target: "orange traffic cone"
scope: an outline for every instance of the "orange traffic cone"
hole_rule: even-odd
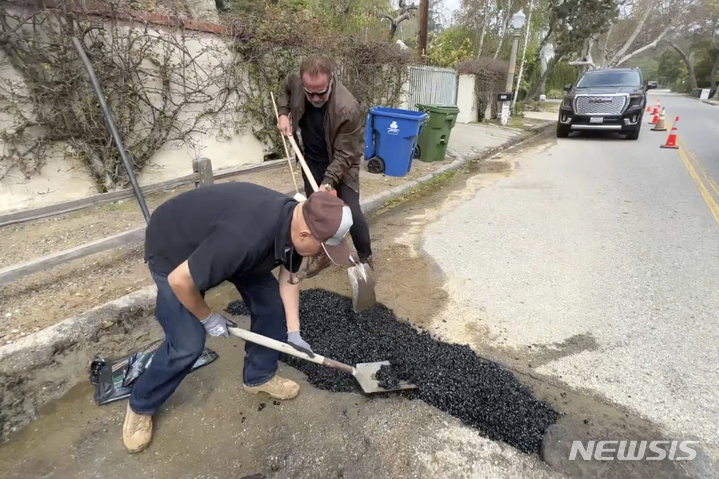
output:
[[[662,111],[659,117],[659,119],[654,128],[651,129],[651,131],[665,131],[667,130],[665,126],[665,108],[662,108]]]
[[[677,128],[677,124],[679,120],[679,117],[676,117],[669,136],[668,137],[665,145],[661,145],[660,148],[678,149],[677,142],[677,133],[676,135]]]
[[[646,113],[651,113],[652,109],[651,111],[651,106],[649,105],[647,105],[647,108]]]
[[[660,102],[659,100],[656,100],[656,103],[654,108],[652,112],[650,113],[653,115],[659,114]]]
[[[658,123],[659,119],[659,113],[653,113],[653,118],[651,122],[648,124],[655,125]]]

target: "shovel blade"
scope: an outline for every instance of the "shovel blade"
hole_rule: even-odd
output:
[[[354,312],[360,312],[375,305],[376,304],[375,283],[371,270],[368,264],[364,263],[358,263],[348,268],[348,273],[352,296],[353,308]]]
[[[356,372],[355,377],[365,393],[373,393],[388,392],[407,389],[416,389],[418,386],[402,380],[397,387],[387,389],[380,386],[379,382],[376,378],[376,374],[379,370],[381,366],[390,364],[389,360],[380,362],[366,363],[360,363],[356,365]]]

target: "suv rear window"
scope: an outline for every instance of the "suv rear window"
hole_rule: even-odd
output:
[[[599,71],[595,72],[588,72],[577,82],[577,87],[608,87],[639,86],[641,85],[641,81],[639,73],[634,71]]]

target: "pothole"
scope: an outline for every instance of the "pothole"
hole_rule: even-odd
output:
[[[379,304],[358,314],[354,312],[349,298],[325,290],[313,289],[301,292],[300,311],[303,337],[317,353],[348,364],[381,361],[387,360],[403,372],[403,377],[417,385],[418,389],[401,393],[410,399],[419,399],[459,419],[465,424],[475,428],[490,439],[504,442],[528,454],[539,453],[545,429],[556,421],[558,414],[547,404],[534,398],[529,389],[499,364],[479,358],[469,346],[442,342],[425,331],[419,331],[407,322],[399,320],[391,310]],[[304,372],[312,385],[321,389],[339,392],[362,392],[351,374],[289,356],[283,356],[282,361]],[[250,314],[243,302],[233,302],[226,309],[236,315]]]

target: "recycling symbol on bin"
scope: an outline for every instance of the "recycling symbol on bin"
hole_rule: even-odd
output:
[[[392,122],[389,126],[387,133],[393,135],[398,135],[399,131],[398,125],[396,121],[392,121]]]

